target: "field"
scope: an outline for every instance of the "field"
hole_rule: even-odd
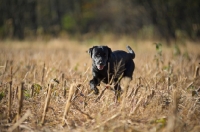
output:
[[[167,47],[164,43],[149,41],[137,41],[127,37],[116,38],[114,37],[101,37],[103,38],[76,40],[70,39],[61,39],[39,40],[11,41],[7,40],[0,42],[0,132],[7,131],[76,131],[91,132],[96,131],[101,132],[105,131],[114,132],[153,132],[157,131],[162,132],[198,132],[200,129],[200,70],[200,45],[193,42],[178,42]],[[91,92],[89,86],[89,81],[92,77],[91,70],[92,61],[86,52],[91,46],[98,45],[107,45],[113,50],[121,49],[126,51],[126,45],[130,45],[135,52],[136,56],[134,60],[136,66],[132,80],[129,85],[127,96],[121,96],[117,102],[114,99],[114,92],[108,88],[105,90],[105,84],[100,85],[100,94],[96,95]],[[125,81],[124,85],[127,85]]]

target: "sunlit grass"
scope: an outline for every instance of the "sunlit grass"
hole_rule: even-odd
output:
[[[194,131],[200,127],[200,110],[199,112],[200,81],[199,72],[196,74],[200,61],[200,45],[190,42],[185,42],[185,44],[174,43],[176,46],[172,44],[168,47],[161,42],[153,41],[139,41],[124,36],[120,37],[108,36],[100,36],[91,40],[86,38],[81,40],[58,39],[54,39],[46,41],[39,40],[29,41],[31,40],[21,41],[4,41],[0,43],[0,128],[5,131],[12,128],[17,121],[16,117],[18,108],[18,88],[21,87],[21,83],[24,82],[24,98],[21,116],[23,116],[29,108],[31,112],[23,123],[19,125],[19,129],[27,130],[40,131],[48,130],[53,131],[69,131],[73,130],[78,131],[164,131]],[[114,91],[107,89],[98,101],[97,96],[91,93],[89,87],[89,81],[92,77],[91,70],[91,66],[92,62],[90,57],[86,52],[92,45],[107,45],[113,50],[126,50],[126,45],[130,45],[135,52],[136,56],[134,60],[136,65],[132,81],[130,82],[128,91],[122,108],[121,104],[114,101]],[[51,91],[50,101],[48,108],[43,124],[41,122],[48,90],[48,86],[51,82],[53,78],[59,82]],[[65,117],[64,127],[62,127],[64,113],[69,91],[72,85],[75,89],[72,97],[71,104],[68,113]],[[8,89],[12,79],[12,96],[10,122],[8,122]],[[105,85],[101,85],[99,89],[103,90]],[[158,42],[162,45],[156,49]]]

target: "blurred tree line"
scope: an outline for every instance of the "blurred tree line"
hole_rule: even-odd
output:
[[[175,39],[180,36],[187,37],[194,40],[198,39],[200,36],[200,0],[184,0],[186,1],[178,0],[0,0],[0,38],[15,38],[22,39],[28,36],[35,36],[49,34],[53,36],[58,36],[62,32],[66,32],[70,34],[75,34],[77,33],[82,34],[91,32],[94,33],[103,33],[110,32],[116,34],[122,34],[133,35],[136,37],[140,36],[141,38],[156,37],[167,39],[165,40]]]

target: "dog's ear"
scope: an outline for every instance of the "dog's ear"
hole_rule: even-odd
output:
[[[90,55],[92,59],[92,52],[94,47],[90,48],[89,47],[88,54],[90,54]]]
[[[109,58],[112,52],[111,48],[110,48],[107,46],[106,46],[108,50],[108,56]]]

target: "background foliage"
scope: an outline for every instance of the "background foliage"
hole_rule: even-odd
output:
[[[58,36],[62,33],[76,34],[95,33],[101,33],[110,32],[116,34],[125,34],[132,35],[136,37],[147,38],[163,38],[168,41],[171,39],[176,39],[180,37],[184,37],[195,40],[199,39],[200,33],[200,0],[188,0],[184,1],[178,0],[123,0],[75,0],[24,0],[0,0],[0,38],[16,38],[23,39],[29,36],[35,36],[49,34],[47,35]]]

